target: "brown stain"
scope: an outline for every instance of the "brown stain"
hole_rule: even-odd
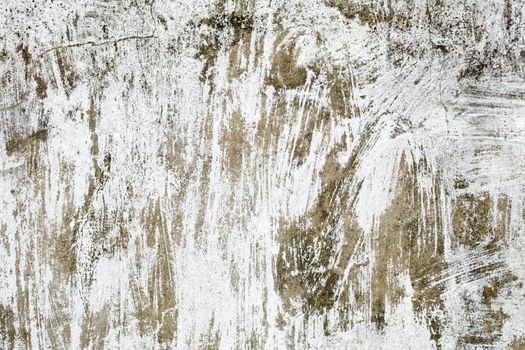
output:
[[[93,245],[84,253],[88,255],[89,261],[89,266],[84,266],[88,269],[81,279],[87,287],[91,282],[92,275],[96,264],[102,255],[110,255],[127,246],[128,236],[123,224],[122,212],[108,213],[104,204],[102,210],[95,212],[93,206],[103,188],[106,181],[111,171],[111,155],[106,153],[99,166],[98,157],[98,138],[96,132],[96,123],[99,115],[92,97],[87,115],[88,126],[91,133],[91,151],[93,155],[93,175],[89,175],[87,190],[81,207],[77,209],[73,199],[72,184],[67,181],[63,182],[63,215],[57,229],[50,236],[53,243],[51,247],[52,254],[51,258],[53,269],[57,276],[56,284],[66,283],[77,271],[77,246],[79,236],[85,228],[96,230],[92,235]],[[74,170],[70,165],[61,161],[61,171],[66,180]],[[118,232],[115,236],[115,227]]]
[[[313,99],[304,99],[300,96],[296,96],[290,101],[283,95],[278,95],[269,112],[265,112],[268,98],[262,97],[262,114],[256,127],[255,142],[266,157],[276,154],[279,139],[282,137],[282,133],[285,128],[290,127],[295,123],[300,123],[299,133],[294,136],[292,151],[293,166],[301,166],[311,152],[311,145],[314,133],[318,132],[322,135],[326,135],[330,132],[329,127],[332,120],[338,121],[342,118],[351,118],[359,116],[359,111],[354,102],[354,82],[352,76],[338,68],[331,71],[324,72],[324,67],[309,67],[329,77],[329,81],[321,83],[327,85],[328,97],[327,103],[321,104]],[[346,147],[344,142],[340,147]],[[266,81],[273,83],[271,79]]]
[[[207,196],[209,189],[209,183],[211,171],[212,158],[211,153],[205,156],[202,162],[202,166],[200,172],[201,179],[203,184],[200,189],[201,199],[197,216],[197,219],[195,223],[195,231],[198,244],[204,246],[205,244],[205,238],[206,232],[205,219],[207,212]],[[182,226],[182,217],[177,224],[175,221],[176,227],[173,228],[177,230]],[[179,243],[182,239],[182,235],[177,235],[175,238]],[[194,168],[193,171],[198,172],[197,168]],[[181,198],[180,203],[184,202]]]
[[[230,81],[241,78],[243,74],[247,72],[248,68],[247,66],[250,59],[252,59],[250,50],[251,48],[251,40],[254,32],[251,29],[250,31],[235,29],[235,38],[229,51],[229,56],[228,77]],[[255,66],[260,58],[263,43],[259,40],[256,44],[256,51],[253,58],[255,61]]]
[[[502,335],[502,330],[505,323],[510,317],[503,312],[501,308],[495,307],[487,307],[486,305],[480,306],[479,302],[471,295],[463,295],[462,297],[466,311],[466,317],[464,321],[467,326],[466,331],[461,334],[458,340],[458,346],[469,348],[476,347],[491,347],[498,342]]]
[[[211,69],[213,65],[217,58],[218,53],[217,48],[218,44],[214,38],[215,37],[209,38],[211,39],[206,39],[205,43],[199,47],[195,58],[203,60],[204,62],[203,68],[201,74],[201,82],[205,82],[211,74]]]
[[[222,130],[219,142],[220,147],[224,151],[226,164],[227,164],[226,169],[233,175],[235,179],[238,179],[241,173],[244,159],[249,156],[250,148],[250,144],[247,139],[247,132],[244,120],[240,112],[234,112],[226,126]]]
[[[212,159],[212,150],[209,146],[213,141],[213,118],[204,118],[204,119],[198,127],[198,132],[201,137],[201,142],[205,146],[202,154],[192,156],[190,160],[185,150],[190,146],[175,129],[171,129],[165,133],[165,138],[158,150],[158,155],[166,168],[166,171],[177,176],[180,182],[180,187],[170,200],[175,209],[174,210],[172,220],[173,224],[171,229],[174,232],[180,229],[183,225],[184,202],[189,193],[191,187],[190,183],[197,181],[203,184],[199,187],[198,194],[200,201],[196,220],[194,224],[196,242],[198,245],[205,244],[205,238],[206,231],[205,218],[207,211],[207,205]],[[189,238],[187,235],[175,235],[174,239],[178,245],[184,246]],[[227,133],[227,130],[221,129],[221,133]]]
[[[215,350],[220,349],[220,341],[221,337],[220,333],[220,329],[217,329],[215,322],[215,316],[212,316],[206,333],[202,334],[201,338],[198,345],[198,349],[207,350]]]
[[[483,192],[478,194],[467,193],[459,195],[456,199],[453,207],[452,220],[452,225],[455,246],[462,245],[469,247],[482,246],[489,248],[501,247],[504,243],[509,228],[511,204],[509,198],[504,195],[494,198],[487,192]],[[494,216],[496,220],[491,220]]]
[[[521,76],[523,68],[521,49],[516,43],[520,37],[515,1],[506,0],[494,5],[495,10],[493,23],[487,23],[488,18],[481,20],[478,14],[485,10],[484,4],[474,4],[458,3],[451,7],[446,1],[436,0],[427,1],[423,6],[415,6],[413,1],[396,2],[390,1],[383,3],[377,1],[355,0],[324,0],[326,6],[337,10],[348,20],[357,22],[371,30],[374,34],[382,36],[388,33],[386,58],[394,68],[400,68],[410,62],[420,61],[422,57],[426,57],[451,55],[458,59],[460,68],[457,81],[479,79],[486,75],[491,76],[500,76],[509,73]],[[423,29],[425,33],[416,40],[406,38],[414,38],[411,32],[415,27]],[[501,30],[506,31],[504,41],[498,35],[491,39],[489,33],[492,28],[497,32]]]
[[[342,73],[336,73],[335,77],[328,80],[333,82],[331,86],[329,94],[330,108],[333,114],[340,116],[351,118],[352,117],[358,115],[358,110],[354,106],[353,100],[354,96],[352,77]]]
[[[8,59],[9,55],[7,51],[5,49],[1,49],[0,52],[0,62],[4,62]]]
[[[105,340],[110,329],[110,319],[109,319],[112,309],[107,305],[97,312],[92,312],[88,311],[84,316],[84,317],[81,329],[80,342],[81,349],[95,348],[93,349],[105,349]]]
[[[91,134],[91,142],[92,140],[91,152],[93,156],[93,161],[96,169],[97,165],[95,158],[99,154],[98,136],[96,130],[97,120],[100,119],[100,113],[96,106],[94,97],[91,97],[90,104],[89,108],[87,112],[88,122],[88,127]]]
[[[54,261],[54,271],[59,275],[64,275],[65,280],[70,277],[77,271],[77,248],[78,238],[81,230],[86,225],[100,226],[94,239],[96,245],[102,238],[107,236],[110,228],[103,220],[99,221],[100,217],[95,216],[92,210],[92,206],[95,199],[97,188],[92,176],[88,180],[88,189],[84,196],[83,205],[77,210],[73,200],[72,187],[71,183],[65,183],[64,190],[64,197],[63,214],[59,228],[51,237],[53,244],[52,250],[53,254],[51,259]],[[72,170],[64,165],[62,170],[67,174]],[[104,210],[100,214],[104,217]],[[95,244],[94,249],[98,248]]]
[[[173,257],[174,241],[173,236],[174,232],[169,232],[166,222],[162,215],[160,201],[156,200],[155,204],[151,203],[142,216],[142,221],[145,230],[147,247],[155,249],[156,253],[155,263],[148,272],[148,281],[147,288],[143,289],[137,280],[132,282],[132,290],[136,311],[135,316],[138,321],[140,334],[154,334],[156,340],[162,349],[171,348],[176,338],[178,314],[176,295],[175,275]],[[137,266],[140,271],[142,264],[137,260]]]
[[[368,147],[367,141],[376,123],[372,121],[365,128],[365,133],[358,139],[346,163],[341,165],[338,159],[340,152],[346,151],[346,135],[334,145],[325,158],[325,163],[319,174],[321,181],[321,190],[312,208],[303,215],[291,221],[281,220],[278,235],[279,250],[274,262],[275,266],[274,275],[277,291],[283,303],[283,313],[279,319],[287,325],[299,311],[307,318],[311,315],[326,315],[335,311],[340,317],[325,322],[324,328],[325,334],[340,331],[348,331],[352,326],[356,312],[368,312],[368,289],[361,281],[366,278],[367,262],[363,261],[353,264],[351,259],[361,254],[364,234],[357,224],[353,207],[355,199],[360,191],[361,183],[357,183],[350,196],[350,186],[360,154]],[[294,116],[287,112],[286,104],[276,106],[283,109],[273,115],[282,119],[268,131],[279,132],[288,119]],[[295,341],[295,333],[300,332],[301,336],[307,336],[293,327],[287,329],[287,337],[292,345]],[[330,105],[320,115],[330,116]],[[268,143],[275,142],[275,137],[271,134]],[[299,302],[299,309],[292,305]],[[330,132],[327,127],[323,132]],[[276,147],[270,144],[269,149]]]
[[[177,173],[178,172],[184,172],[185,170],[184,150],[186,145],[184,141],[178,140],[177,136],[173,134],[168,134],[166,140],[167,141],[163,143],[158,151],[158,155],[161,160],[168,171]]]
[[[389,22],[393,19],[394,14],[390,6],[390,2],[388,2],[388,7],[386,7],[382,4],[373,1],[369,2],[346,0],[327,0],[326,2],[327,6],[337,8],[345,18],[352,20],[359,20],[362,24],[371,26],[383,22]]]
[[[21,232],[16,234],[16,239],[18,248],[25,246],[24,253],[17,252],[16,258],[18,263],[24,266],[23,274],[19,275],[22,270],[16,270],[17,274],[17,293],[20,297],[18,306],[18,320],[30,321],[34,306],[32,302],[32,288],[35,282],[33,278],[42,261],[38,255],[38,250],[41,246],[41,237],[46,234],[49,223],[46,205],[47,182],[49,173],[48,164],[45,159],[47,149],[43,147],[42,141],[47,139],[47,122],[44,118],[39,120],[38,131],[30,136],[28,140],[24,139],[18,145],[24,147],[24,151],[21,155],[25,162],[28,171],[26,175],[30,185],[27,192],[32,195],[33,211],[19,201],[17,203],[17,210],[22,228]],[[21,334],[23,334],[22,343],[32,338],[25,339],[25,328],[30,328],[29,323],[24,324],[20,321]]]
[[[9,305],[4,305],[0,304],[0,347],[7,349],[14,349],[14,345],[16,336],[15,315],[12,309]]]
[[[501,250],[508,241],[511,207],[511,201],[506,195],[502,194],[495,196],[487,192],[476,193],[466,193],[458,195],[453,204],[452,219],[453,247],[482,250],[493,255]],[[501,338],[503,327],[509,318],[494,301],[499,298],[503,291],[513,287],[518,278],[510,272],[504,272],[488,278],[483,282],[480,293],[480,301],[473,296],[466,299],[467,312],[472,315],[480,314],[476,318],[468,322],[478,325],[461,337],[460,343],[476,346],[482,346],[495,343]],[[472,268],[470,279],[480,279],[492,276],[495,269],[506,269],[503,260],[491,264]]]
[[[47,97],[47,84],[45,80],[41,77],[35,74],[33,77],[35,81],[36,85],[36,90],[37,96],[39,99],[43,99]]]
[[[264,113],[261,117],[256,127],[256,140],[258,147],[263,153],[267,157],[271,155],[275,155],[277,151],[277,142],[283,131],[286,124],[290,122],[291,117],[291,113],[289,113],[287,104],[284,99],[279,99],[270,113]],[[266,107],[267,103],[267,99],[262,100],[263,107]],[[263,112],[266,108],[262,108]]]
[[[202,42],[198,47],[197,58],[205,61],[201,75],[201,81],[205,82],[210,77],[211,69],[215,63],[219,52],[227,49],[230,53],[230,59],[231,65],[229,72],[231,77],[238,77],[241,71],[237,64],[238,60],[237,51],[243,47],[244,54],[249,50],[250,40],[254,26],[254,19],[249,13],[236,11],[228,13],[225,12],[223,6],[218,6],[212,15],[192,25],[197,28],[207,28],[211,29],[211,33],[202,37]],[[221,38],[221,34],[227,34],[227,39]]]
[[[275,263],[275,273],[276,287],[284,303],[285,311],[292,314],[296,313],[291,306],[291,301],[302,301],[302,311],[307,314],[325,313],[334,307],[337,297],[337,291],[339,282],[343,276],[344,268],[335,263],[336,246],[341,239],[346,243],[341,254],[348,258],[353,250],[356,238],[360,235],[359,229],[352,225],[347,225],[345,230],[340,227],[343,215],[353,215],[347,206],[350,201],[344,183],[353,177],[353,160],[349,161],[345,167],[338,164],[337,155],[341,146],[335,148],[328,156],[320,175],[322,179],[322,189],[314,206],[302,217],[290,223],[282,223],[279,234],[279,250]],[[346,264],[347,260],[340,262]]]
[[[52,278],[50,282],[49,303],[52,312],[50,321],[54,326],[47,331],[52,348],[60,348],[71,344],[71,300],[70,292],[80,277],[80,286],[84,291],[90,287],[96,265],[102,255],[110,256],[127,247],[127,233],[122,224],[122,213],[117,212],[110,215],[104,204],[100,211],[93,211],[93,204],[97,196],[97,189],[93,177],[89,177],[89,185],[84,197],[84,202],[78,209],[74,202],[73,186],[70,180],[75,170],[73,166],[64,161],[60,161],[62,192],[61,190],[62,216],[56,224],[52,223],[47,236],[46,257],[52,272]],[[101,348],[110,325],[106,314],[101,313],[93,314],[86,308],[81,331],[81,340],[82,348],[94,347]],[[93,244],[79,250],[78,243],[80,235],[85,235],[86,228]],[[102,171],[109,171],[111,162],[110,157],[106,155]],[[80,262],[77,257],[79,252],[88,259]]]
[[[17,47],[16,51],[20,53],[24,62],[25,68],[24,73],[25,71],[24,76],[26,80],[29,80],[30,75],[32,67],[31,66],[32,60],[32,56],[27,46],[23,44],[21,44]]]
[[[53,274],[53,280],[50,285],[49,300],[49,306],[51,310],[50,317],[46,320],[55,327],[46,328],[46,332],[52,348],[61,348],[71,346],[71,326],[72,318],[70,314],[71,307],[69,290],[71,281],[61,275],[59,276],[60,272],[54,269]]]
[[[287,89],[294,89],[304,85],[306,83],[308,75],[307,68],[299,65],[296,58],[297,50],[295,39],[284,43],[284,36],[276,40],[276,47],[273,56],[272,65],[267,80],[268,83],[278,89],[286,88]]]
[[[502,330],[505,323],[510,317],[500,309],[496,311],[492,310],[484,315],[483,331],[485,336],[489,334],[493,335],[493,337],[499,338],[502,334]],[[495,339],[491,341],[494,342]]]
[[[513,0],[504,0],[503,17],[506,31],[510,31],[512,25],[514,20],[513,9]]]
[[[93,204],[102,188],[110,170],[111,156],[106,154],[103,162],[103,166],[99,166],[97,159],[98,152],[98,138],[96,132],[96,121],[98,115],[93,98],[91,99],[88,113],[88,124],[91,135],[94,175],[88,176],[88,187],[81,207],[77,210],[73,202],[72,186],[69,182],[65,184],[63,214],[60,230],[53,234],[53,247],[54,255],[52,259],[56,261],[56,272],[60,275],[65,274],[65,279],[77,272],[77,248],[78,238],[84,228],[91,227],[96,228],[96,233],[93,237],[94,244],[88,253],[90,260],[89,272],[83,277],[83,281],[87,286],[91,281],[94,266],[102,254],[112,250],[111,246],[117,246],[122,243],[117,239],[118,243],[109,242],[108,237],[113,225],[109,224],[105,208],[96,214],[93,210]],[[66,164],[62,164],[63,174],[68,174],[73,170]],[[114,223],[119,224],[118,214],[114,219]]]
[[[30,135],[25,137],[20,135],[15,135],[10,138],[6,143],[5,147],[7,155],[10,156],[17,152],[19,152],[30,146],[34,146],[38,143],[47,141],[48,133],[48,129],[41,129],[30,134]]]
[[[55,51],[56,62],[58,66],[61,80],[65,91],[68,96],[76,86],[79,78],[77,74],[74,70],[72,66],[66,58],[62,54],[61,49]]]
[[[513,340],[510,342],[509,347],[510,350],[525,350],[525,335],[519,337],[515,336]]]
[[[265,155],[276,154],[277,146],[277,141],[281,138],[283,130],[295,123],[300,123],[299,133],[294,137],[292,149],[293,165],[301,166],[311,152],[311,145],[314,133],[318,132],[322,135],[328,135],[331,120],[337,121],[341,118],[351,118],[360,115],[353,102],[353,78],[337,70],[329,76],[337,77],[336,82],[328,86],[328,103],[320,104],[314,99],[302,99],[301,96],[296,96],[290,101],[283,96],[279,96],[275,102],[269,114],[263,113],[256,127],[255,139],[259,149],[263,151]],[[338,148],[339,151],[346,147],[346,134],[342,143]],[[267,100],[263,97],[262,104],[266,104]],[[296,121],[299,116],[300,121]]]
[[[467,312],[469,316],[467,323],[474,326],[469,327],[467,332],[461,338],[462,343],[471,345],[480,346],[493,344],[499,341],[502,335],[503,328],[510,316],[502,311],[500,304],[496,299],[504,296],[503,292],[511,290],[515,287],[519,278],[510,272],[505,272],[489,279],[485,282],[481,292],[481,305],[476,295],[464,298]],[[483,278],[483,270],[474,277]]]
[[[300,132],[295,139],[295,146],[292,154],[295,165],[301,165],[310,152],[312,138],[315,131],[321,130],[322,126],[328,124],[331,118],[329,111],[325,108],[319,108],[315,102],[311,101],[307,101],[304,105],[304,112],[302,116]]]
[[[249,12],[244,14],[240,11],[236,11],[236,20],[229,20],[231,31],[233,28],[233,32],[230,46],[227,48],[229,55],[228,77],[230,81],[241,78],[242,74],[247,72],[248,66],[248,62],[253,59],[254,67],[259,63],[262,55],[263,41],[259,39],[258,33],[254,23],[255,19]],[[251,54],[251,44],[252,38],[256,38],[255,50],[252,58]]]
[[[75,245],[76,244],[78,227],[74,227],[72,230],[68,228],[55,238],[54,245],[54,249],[55,255],[54,259],[58,262],[58,268],[55,270],[60,273],[65,273],[70,275],[76,272],[77,264],[77,259]]]
[[[58,286],[73,275],[76,270],[76,263],[77,259],[75,246],[78,235],[79,225],[79,213],[77,213],[74,202],[74,196],[71,183],[67,181],[63,181],[63,193],[62,216],[55,230],[49,235],[49,239],[52,244],[48,249],[50,253],[51,267],[57,280],[56,282]],[[60,164],[63,176],[66,178],[72,174],[73,169],[66,164],[62,162]],[[57,292],[61,288],[56,288]]]
[[[19,224],[13,238],[16,243],[12,247],[12,257],[14,261],[12,272],[16,281],[16,286],[13,291],[15,295],[12,299],[10,308],[15,316],[14,325],[16,347],[23,349],[41,346],[32,339],[31,330],[34,324],[41,325],[42,317],[34,316],[41,304],[35,301],[34,289],[41,280],[36,277],[42,265],[49,261],[44,257],[52,251],[52,242],[47,240],[47,233],[52,230],[46,207],[46,196],[49,170],[45,158],[45,148],[40,145],[48,139],[47,121],[43,118],[38,121],[38,130],[26,136],[15,133],[6,144],[7,155],[17,154],[24,162],[24,172],[22,179],[19,183],[24,185],[24,192],[27,192],[27,198],[31,198],[31,205],[27,205],[26,201],[16,198],[17,202],[16,208],[13,214]],[[15,348],[7,344],[3,344],[7,348]],[[11,193],[17,197],[18,190]],[[54,333],[51,331],[46,331],[46,335]],[[8,309],[5,314],[10,314]],[[47,284],[41,287],[46,288]]]
[[[489,66],[489,65],[486,61],[474,54],[469,54],[466,58],[465,66],[460,72],[458,76],[458,81],[465,79],[472,78],[478,78],[482,76]]]
[[[438,202],[440,187],[436,182],[434,197],[430,198],[424,195],[422,203],[416,173],[420,165],[408,163],[403,153],[400,163],[398,174],[399,179],[395,191],[396,195],[381,217],[379,227],[373,239],[373,250],[375,257],[375,264],[373,268],[371,287],[372,295],[372,312],[371,319],[379,329],[387,325],[388,321],[385,317],[387,300],[392,305],[398,304],[405,293],[394,277],[407,271],[414,289],[412,300],[414,311],[426,321],[433,341],[439,349],[440,341],[443,330],[442,320],[438,316],[434,316],[432,311],[445,309],[441,295],[444,291],[444,285],[428,287],[433,278],[440,275],[446,266],[444,255],[443,238],[435,227],[440,227],[442,223],[438,208],[434,211],[427,211],[426,222],[422,221],[421,212],[427,208],[440,207]]]
[[[18,338],[24,346],[28,348],[32,342],[31,341],[30,312],[31,305],[30,302],[30,295],[29,288],[26,282],[31,275],[33,270],[33,265],[32,254],[29,255],[25,264],[21,257],[20,247],[16,247],[16,264],[15,268],[16,284],[16,311],[18,328],[17,331]],[[17,240],[20,241],[20,235],[17,231]]]
[[[148,247],[153,247],[157,240],[157,235],[159,231],[164,229],[162,220],[160,203],[158,199],[152,207],[151,205],[143,211],[141,220],[144,226],[146,234],[146,242]]]

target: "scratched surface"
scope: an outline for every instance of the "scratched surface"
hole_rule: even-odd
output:
[[[0,2],[0,349],[525,349],[525,0],[22,0]]]

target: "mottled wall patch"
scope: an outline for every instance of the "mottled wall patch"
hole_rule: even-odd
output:
[[[34,1],[3,1],[0,5],[0,200],[0,349],[525,349],[525,35],[525,2],[521,0],[127,0],[91,1],[40,0]]]

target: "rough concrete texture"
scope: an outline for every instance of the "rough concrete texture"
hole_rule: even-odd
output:
[[[525,0],[6,0],[0,6],[0,349],[525,349]]]

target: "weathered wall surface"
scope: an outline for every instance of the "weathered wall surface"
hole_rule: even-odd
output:
[[[122,0],[94,1],[2,1],[0,14],[0,349],[525,349],[525,2],[521,0]]]

